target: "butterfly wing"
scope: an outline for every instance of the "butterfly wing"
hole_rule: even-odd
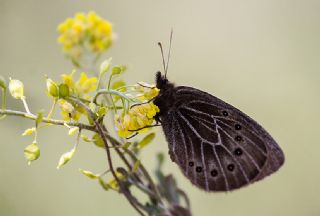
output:
[[[234,107],[211,95],[205,92],[189,87],[180,86],[174,88],[174,92],[175,98],[173,106],[164,114],[161,117],[163,129],[167,140],[169,144],[169,153],[172,160],[178,164],[182,171],[193,184],[207,191],[227,191],[239,188],[261,179],[273,173],[279,169],[284,162],[284,154],[278,145],[270,135],[255,121]]]

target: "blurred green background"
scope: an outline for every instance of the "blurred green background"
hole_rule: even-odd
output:
[[[86,12],[93,10],[113,23],[119,38],[105,57],[112,56],[115,63],[124,63],[130,67],[126,75],[128,83],[142,81],[153,82],[155,71],[162,69],[160,54],[156,42],[162,41],[167,48],[171,26],[174,32],[171,63],[169,67],[169,78],[178,84],[193,86],[211,93],[239,108],[262,124],[276,138],[286,155],[286,163],[279,172],[263,181],[231,193],[205,193],[192,186],[173,163],[167,160],[164,171],[175,173],[180,185],[190,195],[194,216],[241,216],[266,215],[283,216],[320,215],[320,167],[319,116],[320,102],[319,98],[320,84],[320,1],[271,0],[207,1],[158,1],[142,0],[130,1],[116,0],[112,1],[30,0],[26,1],[10,0],[0,0],[0,74],[5,77],[18,78],[24,82],[29,103],[34,112],[41,108],[49,109],[49,100],[44,92],[45,84],[44,74],[57,80],[60,73],[69,73],[73,67],[64,57],[56,41],[57,35],[56,26],[66,18],[79,11]],[[53,216],[64,215],[136,215],[124,198],[112,192],[104,192],[98,184],[89,180],[78,172],[78,168],[88,169],[98,173],[106,168],[106,158],[104,152],[85,143],[81,144],[79,152],[68,165],[59,171],[55,169],[60,155],[72,147],[74,139],[67,136],[66,129],[59,127],[44,130],[40,133],[39,142],[42,152],[40,160],[28,167],[23,155],[23,149],[33,139],[20,136],[24,129],[32,126],[32,122],[17,118],[9,117],[0,122],[0,216],[39,215]],[[157,140],[145,150],[141,160],[152,170],[155,165],[155,153],[160,151],[167,152],[168,147],[160,130]],[[8,106],[13,109],[23,109],[20,102],[9,99]]]

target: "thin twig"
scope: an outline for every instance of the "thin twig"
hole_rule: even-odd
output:
[[[79,129],[84,129],[92,131],[96,131],[95,126],[93,126],[77,122],[72,122],[60,120],[46,118],[42,118],[42,122],[49,123],[55,125],[63,125],[67,124],[71,126],[79,127]],[[33,120],[37,120],[37,116],[31,113],[30,114],[26,112],[12,110],[6,109],[4,110],[0,110],[0,114],[2,115],[13,116],[18,116]]]

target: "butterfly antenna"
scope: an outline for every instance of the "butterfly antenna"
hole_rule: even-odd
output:
[[[169,62],[170,58],[171,50],[172,39],[173,33],[173,29],[171,29],[170,38],[169,46],[169,50],[167,60],[167,64],[165,70],[165,79],[167,74]]]
[[[164,57],[163,48],[161,42],[158,42],[158,46],[160,47],[162,58],[163,63],[164,73],[166,70],[166,66]]]

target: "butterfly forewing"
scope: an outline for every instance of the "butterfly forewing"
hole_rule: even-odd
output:
[[[284,156],[280,148],[268,133],[257,123],[249,117],[234,107],[211,95],[200,90],[189,87],[180,86],[173,88],[174,100],[168,110],[161,115],[161,119],[165,135],[169,143],[169,153],[173,161],[177,163],[186,177],[195,185],[207,191],[226,191],[236,189],[263,178],[279,169],[284,161]]]

